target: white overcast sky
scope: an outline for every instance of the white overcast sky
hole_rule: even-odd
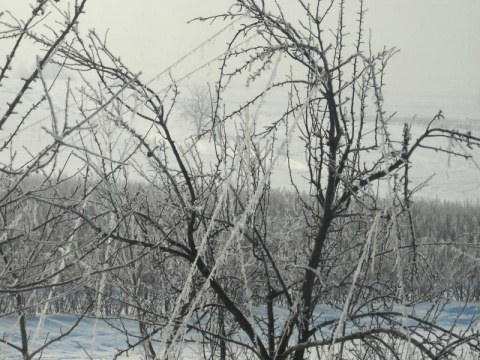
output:
[[[374,49],[379,50],[386,46],[401,49],[387,67],[385,106],[388,113],[398,112],[397,118],[412,119],[414,115],[430,118],[441,108],[446,116],[454,119],[480,121],[480,0],[364,0],[368,9],[365,27],[372,30],[372,40]],[[100,35],[109,29],[109,46],[134,72],[142,71],[145,80],[160,73],[227,24],[220,22],[211,25],[199,22],[187,24],[188,21],[196,17],[223,13],[233,1],[227,0],[89,0],[81,22],[82,29],[95,28]],[[433,194],[443,193],[455,198],[478,198],[478,182],[469,179],[478,179],[478,172],[472,172],[470,163],[458,162],[459,168],[444,170],[447,174],[430,187]],[[224,36],[210,43],[181,65],[174,68],[174,76],[181,76],[224,51],[229,37]],[[19,18],[27,19],[31,0],[0,0],[0,12],[9,10]],[[427,165],[420,177],[422,181],[435,172],[444,168],[445,159],[440,157],[436,164],[427,157],[418,161]],[[35,53],[30,50],[23,53],[21,58],[27,68],[35,65]],[[30,140],[33,145],[43,139],[39,130]],[[4,57],[8,47],[2,46],[0,50],[0,57]],[[348,23],[355,32],[355,19],[351,18]],[[9,100],[11,95],[2,87],[1,91]],[[296,0],[278,0],[292,5]],[[349,0],[346,5],[359,3],[355,0]],[[17,75],[23,71],[14,69],[12,74]],[[451,187],[452,181],[455,185],[455,192]],[[292,14],[293,10],[288,9],[288,15]]]
[[[460,102],[462,109],[468,106],[466,117],[480,119],[480,114],[475,115],[480,108],[480,0],[366,0],[367,13],[366,28],[371,28],[373,44],[378,50],[384,45],[400,49],[388,68],[386,81],[388,93],[404,96],[404,100],[421,107],[426,98],[438,97],[440,102],[449,97]],[[205,16],[222,13],[233,1],[225,0],[89,0],[83,20],[83,26],[93,27],[101,33],[109,29],[109,44],[135,70],[151,76],[160,72],[223,27],[225,23],[206,24],[200,23],[186,24],[191,19],[198,16]],[[8,9],[15,13],[27,8],[28,0],[1,0],[0,8]],[[225,39],[211,44],[203,50],[202,56],[207,59],[224,49]]]

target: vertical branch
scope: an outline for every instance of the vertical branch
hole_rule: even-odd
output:
[[[411,206],[411,201],[409,187],[410,182],[409,177],[410,162],[407,156],[409,149],[409,142],[411,137],[410,133],[410,129],[407,123],[404,123],[403,136],[402,152],[401,156],[404,162],[404,187],[403,191],[404,199],[404,203],[406,208],[408,223],[408,228],[410,235],[411,239],[412,251],[412,266],[413,266],[410,279],[412,284],[414,279],[417,275],[417,244],[412,211]]]

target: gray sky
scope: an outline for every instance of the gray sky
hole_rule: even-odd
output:
[[[387,70],[386,87],[387,94],[392,93],[393,99],[390,104],[393,112],[397,106],[408,116],[424,111],[428,113],[438,108],[447,107],[443,102],[451,102],[452,112],[458,111],[459,117],[480,119],[480,6],[480,0],[404,0],[400,1],[386,0],[366,0],[367,13],[366,27],[372,29],[372,41],[376,49],[395,46],[401,50],[395,57]],[[194,17],[222,13],[232,2],[224,0],[92,0],[87,5],[87,10],[82,21],[84,27],[91,27],[102,33],[109,29],[109,45],[135,71],[142,71],[147,78],[159,73],[227,24],[218,22],[211,25],[199,22],[187,24]],[[196,55],[193,62],[184,65],[183,73],[193,70],[198,63],[205,61],[224,50],[228,38],[224,37],[209,44]],[[16,13],[28,8],[29,1],[2,0],[2,7]],[[285,3],[295,3],[291,0]]]
[[[477,114],[476,119],[480,119],[480,70],[480,0],[404,0],[400,1],[386,0],[367,0],[366,28],[372,28],[372,42],[377,49],[394,46],[400,49],[387,70],[387,91],[395,97],[392,107],[396,105],[405,111],[405,117],[422,112],[421,107],[436,96],[439,103],[434,102],[426,110],[427,114],[435,109],[449,106],[443,102],[460,102],[466,118]],[[197,16],[205,16],[222,12],[230,2],[223,0],[138,0],[134,2],[126,0],[103,0],[90,3],[87,14],[88,21],[100,31],[110,27],[110,39],[125,59],[131,60],[132,64],[150,74],[158,73],[221,28],[225,23],[209,25],[205,23],[195,23],[187,25],[187,21]],[[205,61],[212,54],[222,51],[226,40],[222,40],[207,46],[204,50]],[[457,109],[451,109],[450,113],[454,114]]]
[[[441,108],[447,117],[480,121],[480,0],[365,0],[367,5],[366,28],[372,28],[372,42],[375,49],[395,46],[401,50],[394,58],[387,69],[386,86],[386,112],[391,113],[398,111],[398,117],[411,119],[415,115],[431,118]],[[160,73],[225,26],[225,22],[210,24],[198,22],[187,24],[192,18],[222,13],[228,8],[229,0],[90,0],[82,22],[83,29],[94,28],[101,34],[110,28],[108,37],[111,50],[122,58],[132,71],[142,71],[146,80]],[[466,179],[476,179],[479,171],[473,170],[469,162],[452,162],[452,167],[445,170],[446,174],[430,187],[432,194],[444,193],[457,198],[468,197],[478,198],[478,183]],[[223,52],[230,37],[226,34],[210,43],[173,69],[174,77],[180,77]],[[0,11],[9,10],[21,18],[26,18],[29,11],[29,0],[0,0]],[[439,157],[437,162],[433,162],[427,157],[418,161],[427,165],[420,174],[420,182],[433,173],[444,168],[445,158]],[[27,51],[21,56],[25,64],[24,70],[35,64],[35,53]],[[41,145],[43,132],[31,130],[30,145]],[[7,49],[3,46],[0,50],[1,57]],[[451,190],[451,183],[455,183],[456,193]],[[277,0],[292,4],[295,0]],[[355,19],[349,17],[349,22],[353,27]],[[46,110],[42,115],[47,119],[49,114]],[[213,64],[212,74],[219,65]],[[289,9],[288,14],[294,13],[294,9]],[[8,89],[2,88],[0,95]],[[13,70],[19,74],[22,69]],[[348,0],[347,4],[357,4]]]
[[[392,67],[390,85],[402,91],[422,91],[454,93],[473,93],[480,97],[480,1],[476,0],[405,0],[401,1],[377,0],[368,0],[371,4],[368,16],[371,20],[374,38],[378,41],[400,48],[401,52],[397,56]]]

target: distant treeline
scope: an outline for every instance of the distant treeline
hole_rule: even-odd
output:
[[[401,236],[400,246],[406,267],[414,269],[404,280],[408,298],[415,302],[416,294],[430,294],[431,299],[442,298],[461,301],[480,301],[480,202],[458,202],[417,198],[412,200],[411,211],[414,227],[414,237],[409,226],[408,217],[403,214],[397,218],[399,224],[393,224],[389,216],[382,217],[382,226],[379,231],[385,234],[385,243],[377,244],[377,254],[371,256],[383,260],[373,261],[371,268],[383,285],[395,289],[399,284],[382,277],[395,269],[395,247],[387,240],[392,227],[398,225]],[[75,248],[83,248],[96,263],[103,264],[104,260],[131,256],[133,260],[137,255],[129,252],[141,250],[122,245],[108,250],[99,246],[104,244],[81,217],[72,217],[67,210],[85,198],[86,192],[91,192],[87,205],[80,210],[105,226],[120,215],[103,206],[103,191],[100,187],[92,190],[83,179],[74,178],[50,185],[39,177],[31,177],[17,189],[15,195],[25,200],[18,202],[14,201],[4,209],[3,223],[4,237],[2,248],[7,255],[11,253],[9,267],[13,269],[23,269],[26,277],[31,272],[48,271],[48,264],[63,259],[70,243],[75,242]],[[51,298],[47,312],[74,312],[86,306],[89,300],[96,297],[95,292],[102,282],[104,309],[105,313],[131,313],[136,305],[129,300],[129,288],[126,280],[131,274],[129,269],[122,267],[107,274],[101,272],[97,274],[92,270],[92,280],[87,273],[77,281],[52,288],[47,287],[29,291],[31,299],[38,299],[32,302],[31,311],[41,311],[35,304],[43,304],[47,297]],[[270,224],[267,228],[272,252],[284,257],[286,263],[293,252],[292,248],[309,245],[302,240],[308,219],[302,213],[301,202],[310,197],[306,194],[299,195],[295,192],[271,188],[256,216],[261,216]],[[337,231],[330,234],[331,251],[345,248],[345,252],[334,265],[326,263],[327,275],[333,283],[340,284],[345,273],[357,256],[367,234],[368,219],[364,217],[359,209],[351,209],[352,215],[338,220]],[[175,297],[174,285],[167,286],[158,279],[168,279],[174,284],[170,264],[141,272],[142,286],[132,285],[136,292],[144,292],[143,297],[165,302],[164,307],[167,313]],[[348,292],[349,286],[334,286],[321,293],[322,302],[336,302],[344,298]],[[130,221],[114,229],[119,234],[135,238],[142,234],[133,217]],[[145,190],[141,183],[118,184],[117,188],[122,189],[122,193],[134,198]],[[0,312],[5,313],[13,312],[15,308],[11,297],[4,293],[0,298]],[[151,188],[152,194],[139,201],[137,208],[147,210],[156,204],[157,193]],[[30,247],[42,246],[41,258],[29,260]],[[78,271],[76,267],[69,268],[67,255],[64,273],[57,278],[60,283],[63,276]],[[52,206],[53,199],[59,200],[63,207]],[[152,265],[146,259],[141,261],[144,268]],[[279,306],[283,300],[278,297]],[[233,263],[232,271],[237,271]]]
[[[420,238],[430,238],[447,242],[462,239],[462,242],[477,244],[479,243],[480,222],[480,205],[479,201],[474,202],[470,201],[449,201],[437,199],[421,199],[416,199],[412,207],[412,213],[415,225],[416,235]]]

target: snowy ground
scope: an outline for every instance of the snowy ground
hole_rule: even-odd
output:
[[[51,345],[42,353],[41,358],[46,360],[51,359],[112,359],[118,349],[123,349],[127,347],[126,339],[121,333],[101,320],[97,320],[93,318],[86,318],[80,324],[69,336]],[[442,307],[432,303],[425,303],[414,308],[407,308],[406,312],[420,318],[430,312],[430,320],[434,314],[438,315],[435,324],[448,329],[455,324],[454,332],[466,331],[467,327],[473,323],[469,331],[480,331],[480,303],[467,304],[461,303],[452,303]],[[67,331],[76,320],[75,316],[67,315],[50,315],[45,317],[44,326],[38,327],[39,317],[30,317],[27,322],[30,335],[29,345],[32,350],[36,349],[49,339],[63,332]],[[18,319],[12,316],[0,317],[0,330],[2,338],[19,345],[19,338]],[[325,305],[317,307],[316,312],[319,321],[323,321],[338,318],[341,312]],[[200,358],[199,352],[200,348],[193,343],[186,346],[182,352],[182,359],[187,360]],[[20,354],[4,344],[0,344],[0,359],[21,359]],[[143,348],[139,347],[118,358],[121,359],[144,359]],[[137,324],[133,321],[122,321],[123,325],[133,333],[137,332]],[[288,316],[286,310],[278,309],[277,314]],[[400,306],[392,309],[401,313],[403,309]],[[131,342],[135,342],[135,338],[130,338]],[[119,320],[113,323],[120,325]],[[326,329],[326,337],[330,330]],[[411,321],[409,325],[414,325]]]

